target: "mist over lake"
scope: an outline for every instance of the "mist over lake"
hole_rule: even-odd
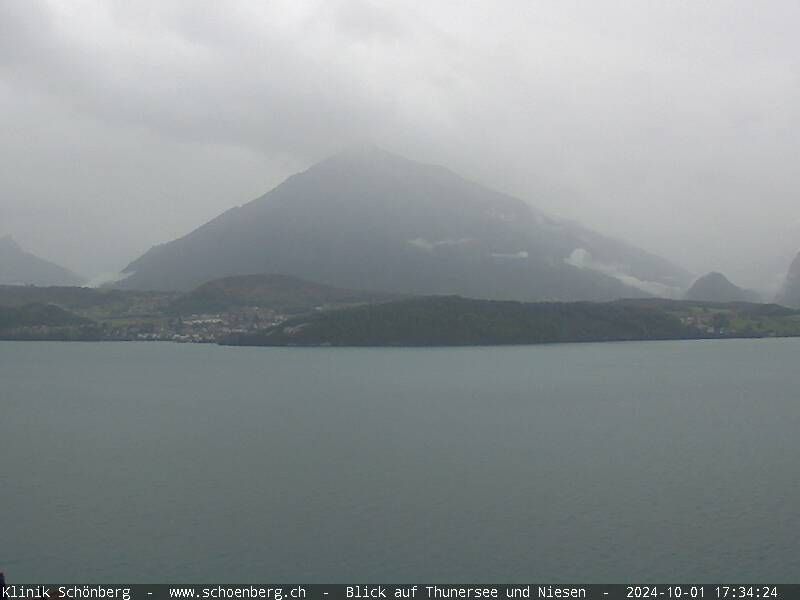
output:
[[[118,582],[124,581],[483,582],[754,581],[791,582],[800,571],[797,458],[800,452],[797,356],[800,339],[779,339],[422,349],[225,348],[212,345],[0,342],[0,559],[9,581]]]

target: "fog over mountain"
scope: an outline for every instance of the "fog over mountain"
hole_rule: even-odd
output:
[[[800,252],[790,266],[784,283],[777,297],[777,302],[793,307],[800,307]]]
[[[23,249],[10,235],[0,236],[0,285],[78,286],[86,282],[83,278],[65,268],[41,258]]]
[[[572,221],[662,256],[698,274],[719,270],[741,285],[775,296],[800,245],[800,173],[795,166],[800,144],[800,42],[796,33],[800,4],[788,1],[670,2],[605,0],[597,2],[379,2],[371,0],[310,0],[242,1],[4,0],[0,6],[0,231],[12,233],[22,246],[90,276],[119,270],[153,245],[182,236],[234,206],[241,205],[295,173],[356,144],[368,142],[422,162],[446,165],[469,179],[527,201],[554,218]]]
[[[663,259],[626,244],[604,237],[576,224],[555,219],[520,200],[466,180],[446,168],[415,162],[368,145],[338,154],[289,179],[270,192],[243,206],[231,209],[183,238],[155,247],[128,266],[118,286],[137,289],[188,290],[215,278],[248,273],[283,273],[336,286],[420,294],[457,294],[478,298],[525,300],[602,300],[649,295],[678,296],[691,278],[687,272]]]

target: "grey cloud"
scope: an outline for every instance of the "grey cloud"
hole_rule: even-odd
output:
[[[204,220],[265,190],[291,172],[355,142],[367,140],[421,159],[449,165],[470,177],[527,199],[541,208],[629,240],[699,271],[721,270],[749,287],[771,287],[800,245],[796,130],[800,121],[800,53],[794,29],[800,10],[795,2],[528,2],[371,2],[366,0],[251,2],[88,1],[79,3],[8,0],[0,4],[0,101],[14,134],[0,142],[19,167],[0,167],[0,214],[13,234],[47,256],[67,255],[73,268],[89,272],[121,265],[150,245],[184,233]],[[97,250],[111,238],[125,240],[98,256]],[[70,243],[69,231],[82,231],[82,244]]]

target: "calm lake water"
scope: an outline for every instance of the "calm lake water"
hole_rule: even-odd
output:
[[[46,581],[83,582],[596,582],[799,582],[800,571],[800,340],[740,340],[453,349],[262,349],[152,343],[0,343],[0,565],[10,583]]]

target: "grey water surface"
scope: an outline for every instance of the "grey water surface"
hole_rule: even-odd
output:
[[[9,582],[463,582],[800,582],[800,339],[593,344],[447,349],[272,349],[160,343],[0,343],[0,566]]]

